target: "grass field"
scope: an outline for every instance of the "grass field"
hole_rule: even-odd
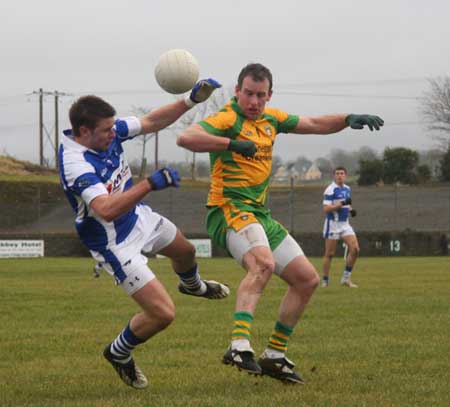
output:
[[[45,259],[0,260],[0,406],[90,406],[281,406],[450,406],[450,266],[448,258],[361,258],[353,278],[361,287],[352,291],[337,285],[343,260],[335,260],[330,288],[318,290],[292,338],[288,355],[308,381],[306,386],[290,386],[266,377],[256,378],[221,364],[220,360],[228,345],[234,305],[234,292],[243,273],[231,259],[209,259],[199,261],[203,276],[227,282],[234,291],[230,300],[210,301],[181,295],[176,290],[177,280],[166,260],[153,260],[150,265],[167,287],[177,306],[177,319],[171,327],[136,350],[135,358],[150,380],[150,387],[143,391],[136,391],[124,385],[101,356],[104,346],[114,338],[137,308],[106,274],[95,280],[91,274],[92,260],[82,258],[43,258]],[[275,277],[266,289],[256,315],[253,333],[253,345],[258,354],[264,348],[276,317],[279,301],[284,291],[283,284]],[[320,259],[312,259],[318,267]]]

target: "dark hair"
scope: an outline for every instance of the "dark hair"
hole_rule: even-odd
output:
[[[339,166],[337,167],[333,170],[333,174],[337,173],[335,172],[338,171],[344,171],[346,175],[347,173],[347,169],[343,166]]]
[[[69,116],[73,132],[75,136],[79,136],[79,130],[81,126],[85,126],[91,129],[94,129],[100,119],[113,117],[116,113],[115,109],[108,103],[99,97],[91,95],[81,97],[73,103],[69,111]]]
[[[246,76],[251,76],[253,80],[257,82],[264,81],[264,79],[268,79],[269,83],[269,90],[271,93],[273,83],[272,79],[272,75],[269,69],[263,65],[259,63],[250,63],[245,66],[241,71],[238,77],[238,87],[242,88],[243,81]]]

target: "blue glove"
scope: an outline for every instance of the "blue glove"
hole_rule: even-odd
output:
[[[373,115],[369,115],[365,114],[361,115],[355,114],[350,114],[345,118],[345,122],[353,129],[363,129],[366,124],[369,128],[372,132],[374,127],[377,131],[384,125],[384,121],[380,117]]]
[[[204,79],[197,82],[192,89],[190,94],[185,100],[185,102],[188,107],[192,107],[196,104],[206,101],[214,91],[222,86],[219,82],[211,78],[207,78],[209,79]]]
[[[178,171],[174,169],[166,167],[156,171],[147,178],[147,179],[151,186],[153,190],[161,190],[171,186],[175,187],[179,187],[180,183],[180,177]]]

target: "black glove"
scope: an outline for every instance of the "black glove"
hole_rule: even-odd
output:
[[[353,209],[350,211],[351,218],[352,217],[356,217],[357,215],[357,211]]]
[[[342,206],[351,205],[352,203],[352,199],[350,197],[346,198],[347,199],[341,201],[342,205]]]
[[[248,141],[230,140],[230,142],[227,148],[229,150],[240,154],[244,156],[245,157],[253,157],[256,153],[257,149],[253,141]]]
[[[345,118],[345,122],[353,129],[363,129],[366,124],[369,128],[372,132],[374,127],[377,131],[384,125],[384,121],[380,117],[373,115],[369,115],[365,114],[361,115],[355,114],[350,114]]]

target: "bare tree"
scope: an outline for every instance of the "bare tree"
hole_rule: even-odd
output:
[[[435,133],[433,137],[440,142],[446,148],[450,141],[450,76],[445,76],[443,77],[438,77],[433,79],[429,79],[429,90],[424,93],[424,97],[422,99],[420,108],[423,117],[427,123],[427,128],[431,131],[441,133],[437,135]]]
[[[143,135],[139,139],[140,144],[141,142],[142,148],[141,161],[140,168],[140,172],[139,177],[142,178],[145,176],[145,172],[147,167],[146,148],[146,144],[151,138],[155,136],[155,169],[159,168],[158,167],[158,147],[156,144],[157,142],[158,132],[152,133]],[[142,116],[152,110],[149,108],[140,107],[136,106],[132,106],[132,112],[138,116]]]
[[[230,92],[225,88],[222,87],[216,90],[206,102],[200,103],[186,113],[178,120],[176,124],[178,129],[183,129],[189,126],[194,123],[198,122],[202,120],[211,114],[221,109],[228,101]],[[196,154],[195,152],[192,153],[191,172],[191,179],[195,181],[196,175]]]

